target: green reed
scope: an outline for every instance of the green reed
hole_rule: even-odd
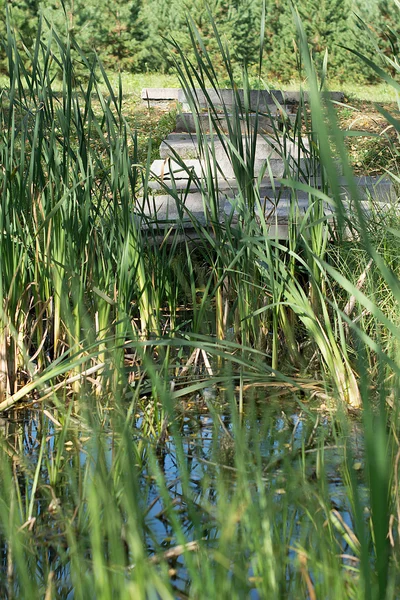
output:
[[[21,47],[8,21],[8,36],[3,42],[9,64],[9,85],[0,98],[0,301],[0,410],[6,411],[1,439],[4,458],[0,464],[1,595],[5,597],[83,598],[244,598],[252,594],[274,598],[396,598],[399,590],[398,489],[398,265],[395,258],[399,219],[394,210],[388,233],[375,213],[366,218],[332,107],[322,94],[301,24],[297,22],[303,61],[308,73],[310,118],[303,93],[296,122],[271,133],[285,163],[284,183],[291,193],[287,240],[279,238],[275,216],[267,218],[260,188],[263,176],[272,172],[267,160],[259,178],[255,178],[255,146],[260,112],[249,107],[249,77],[243,72],[244,100],[236,91],[233,111],[224,106],[229,131],[222,130],[215,106],[209,105],[209,124],[231,161],[238,186],[227,215],[222,211],[215,149],[196,120],[204,173],[196,183],[204,202],[205,222],[194,219],[174,183],[163,188],[175,199],[180,215],[174,230],[169,223],[150,223],[145,208],[152,200],[149,186],[151,143],[147,163],[139,164],[137,138],[123,115],[123,86],[115,91],[98,59],[89,64],[73,40],[40,29],[32,53]],[[190,24],[196,64],[189,64],[175,43],[178,74],[194,114],[200,117],[195,88],[219,90],[219,80],[199,33]],[[355,453],[347,406],[362,407],[363,463]],[[189,404],[203,404],[212,423],[210,451],[204,455],[200,411],[191,418]],[[347,500],[339,510],[333,498],[331,470],[335,453]],[[11,419],[20,400],[39,401],[27,424]],[[343,202],[338,171],[338,155],[353,206],[350,213]],[[233,82],[229,52],[214,29],[228,77]],[[196,247],[183,237],[188,217],[197,233]],[[297,217],[300,194],[307,194],[310,206],[302,220]],[[307,158],[289,158],[287,148],[295,140]],[[335,222],[324,214],[325,204],[335,205]],[[279,203],[279,180],[270,179]],[[366,270],[367,282],[361,286],[358,275]],[[100,91],[99,77],[104,79],[108,94]],[[388,121],[397,128],[397,117],[387,114]],[[361,258],[357,269],[353,268],[356,250]],[[321,176],[321,188],[314,188],[315,176]],[[371,233],[380,225],[380,239]],[[168,464],[176,470],[172,482]],[[326,413],[316,410],[323,401]]]
[[[214,144],[208,142],[198,118],[197,133],[205,171],[196,184],[204,199],[205,226],[187,214],[184,198],[174,186],[162,185],[176,203],[182,220],[190,218],[199,238],[196,258],[189,243],[177,244],[184,230],[179,223],[149,225],[145,208],[153,203],[149,186],[151,149],[146,166],[139,164],[137,138],[122,114],[123,86],[115,93],[100,62],[89,64],[73,40],[64,40],[53,30],[46,37],[40,27],[33,53],[20,49],[9,25],[5,46],[9,63],[10,83],[6,94],[2,94],[2,243],[4,258],[2,265],[2,393],[6,407],[62,373],[72,380],[76,392],[86,372],[96,373],[96,391],[117,385],[124,367],[125,344],[132,340],[175,336],[178,304],[192,312],[186,331],[236,340],[246,353],[252,346],[265,353],[266,364],[277,370],[286,347],[293,369],[306,368],[298,343],[299,336],[310,335],[324,376],[329,378],[343,400],[357,406],[359,395],[338,312],[326,309],[325,296],[329,282],[323,265],[331,232],[331,221],[324,214],[324,201],[336,202],[338,231],[346,220],[336,180],[338,167],[327,145],[329,107],[319,103],[318,84],[314,83],[315,101],[311,90],[312,122],[306,112],[303,96],[295,124],[280,131],[272,119],[271,142],[286,164],[284,176],[290,198],[288,240],[283,242],[265,214],[265,199],[260,196],[261,180],[268,175],[279,206],[280,192],[267,159],[258,179],[254,177],[260,111],[250,105],[250,87],[246,69],[243,76],[243,99],[236,90],[233,108],[223,107],[229,131],[223,132],[216,107],[209,106],[209,125],[232,163],[237,189],[227,215],[222,209]],[[195,87],[207,94],[208,85],[218,93],[219,81],[199,34],[191,27],[198,65],[190,65],[182,55],[176,68],[194,114],[199,116]],[[299,221],[298,194],[308,194],[310,208]],[[232,71],[230,58],[215,30],[228,76]],[[74,70],[77,59],[87,67],[87,77],[80,81]],[[288,155],[289,145],[297,142],[298,158]],[[205,265],[203,283],[198,285],[199,262]],[[315,191],[312,181],[320,173],[322,188]],[[108,96],[101,92],[97,78],[103,77]],[[168,351],[163,365],[168,368]]]

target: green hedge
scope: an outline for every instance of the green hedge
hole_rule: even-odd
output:
[[[4,14],[7,4],[15,27],[28,49],[34,39],[40,14],[62,34],[67,30],[74,35],[88,57],[96,51],[107,67],[135,72],[169,72],[173,67],[173,60],[165,38],[173,37],[188,57],[192,57],[193,49],[186,18],[189,13],[206,41],[208,50],[215,59],[215,67],[219,67],[220,55],[209,16],[211,12],[233,59],[240,70],[244,60],[254,72],[259,61],[259,34],[263,0],[197,0],[195,11],[188,0],[105,0],[99,5],[97,0],[75,0],[68,2],[57,0],[0,0],[0,12]],[[304,23],[316,65],[321,66],[327,50],[329,75],[338,80],[372,81],[374,76],[365,65],[356,59],[346,48],[351,47],[368,54],[377,42],[385,52],[396,55],[399,51],[400,13],[394,0],[304,0],[297,0],[296,6]],[[266,0],[266,31],[263,62],[263,76],[271,75],[285,81],[298,76],[299,70],[296,34],[291,5],[288,0]],[[6,70],[4,54],[0,58],[0,69]],[[1,19],[0,33],[5,34],[5,19]],[[365,27],[358,17],[371,24]]]

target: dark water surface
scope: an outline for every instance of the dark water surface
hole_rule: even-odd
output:
[[[361,430],[357,422],[352,423],[345,438],[343,432],[336,431],[330,416],[291,400],[275,402],[269,398],[267,409],[263,398],[258,399],[240,420],[226,404],[210,411],[201,397],[178,410],[174,431],[168,429],[164,444],[158,444],[155,436],[143,438],[144,415],[138,411],[129,425],[129,435],[133,445],[140,442],[143,461],[139,470],[140,501],[145,523],[145,540],[149,557],[177,546],[176,528],[171,517],[171,507],[179,521],[187,543],[195,539],[201,526],[203,538],[211,548],[218,548],[220,532],[217,518],[213,517],[212,507],[217,506],[220,481],[224,482],[225,489],[235,490],[238,474],[235,459],[238,443],[244,445],[246,454],[261,466],[263,486],[272,490],[277,512],[291,483],[292,474],[304,471],[303,477],[318,489],[322,477],[332,507],[349,527],[353,528],[351,508],[343,475],[344,441],[351,454],[355,471],[363,471],[363,443]],[[65,513],[71,516],[89,461],[97,462],[93,433],[83,419],[72,420],[67,430],[62,430],[39,409],[16,413],[0,420],[3,447],[14,462],[14,476],[19,486],[20,502],[26,509],[32,495],[42,443],[45,443],[33,505],[35,521],[31,524],[35,537],[38,581],[42,581],[49,569],[53,571],[57,598],[74,598],[68,555],[68,546],[58,509],[62,506]],[[107,467],[111,470],[116,454],[116,444],[121,433],[113,428],[113,421],[105,416],[101,430],[95,437],[102,440],[102,449]],[[169,560],[170,574],[177,598],[189,590],[190,581],[182,554]],[[0,540],[1,580],[0,598],[9,598],[10,582],[7,578],[8,546],[4,533]],[[64,452],[58,468],[66,470],[64,463],[69,461],[70,473],[76,471],[74,486],[68,477],[60,478],[54,474],[60,446]],[[292,507],[299,515],[291,533],[290,548],[294,547],[301,534],[303,507]],[[155,469],[164,480],[170,504],[168,508],[155,476]],[[256,503],[260,482],[255,482],[251,492]],[[352,555],[351,549],[342,539],[343,555]],[[250,593],[251,600],[261,597],[254,588]],[[360,493],[367,500],[365,488],[361,482]],[[321,475],[321,455],[325,459]],[[49,409],[48,415],[58,416]],[[187,485],[191,491],[189,503]],[[233,549],[232,564],[236,560]],[[248,577],[253,575],[250,567]]]

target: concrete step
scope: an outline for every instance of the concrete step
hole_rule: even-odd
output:
[[[207,168],[206,163],[202,160],[188,159],[184,159],[184,165],[170,158],[155,160],[151,166],[151,173],[165,182],[175,180],[187,183],[198,178],[206,179],[207,175]],[[297,160],[289,156],[285,161],[280,158],[256,158],[254,162],[254,175],[257,179],[262,172],[264,177],[271,182],[271,178],[276,179],[282,178],[285,174],[298,177],[298,172],[308,173],[310,171],[308,159],[304,158]],[[216,170],[212,172],[212,177],[221,181],[229,181],[235,179],[235,170],[230,159],[221,153],[216,162]]]
[[[205,179],[206,173],[206,163],[201,160],[185,159],[185,168],[178,162],[170,158],[153,161],[151,168],[151,172],[165,182],[174,180],[179,180],[188,182],[196,177]],[[283,159],[256,159],[254,163],[254,174],[257,178],[264,169],[266,162],[268,162],[268,169],[265,173],[270,174],[274,178],[283,178],[285,171],[285,164]],[[228,157],[221,156],[217,162],[217,171],[212,175],[221,179],[232,180],[235,176],[234,169]],[[293,172],[297,172],[297,168],[294,164],[293,159],[289,158],[288,163]],[[304,172],[307,168],[306,159],[300,159],[300,167]]]
[[[217,91],[213,89],[209,89],[205,92],[200,89],[194,89],[192,93],[195,107],[199,110],[205,110],[212,106],[217,111],[228,110],[235,106],[245,106],[245,95],[243,90],[237,90],[236,92],[231,89],[222,89]],[[273,105],[275,105],[275,101],[281,105],[285,104],[282,92],[276,90],[273,92],[251,90],[249,96],[250,110],[265,112]],[[184,90],[179,90],[178,99],[183,111],[192,112],[193,106],[190,97],[188,98]]]
[[[143,215],[151,222],[185,225],[192,225],[194,219],[203,225],[209,218],[211,213],[208,199],[202,193],[191,193],[183,196],[177,201],[176,196],[168,195],[155,196],[142,203],[138,212]],[[309,206],[309,198],[304,198],[293,200],[286,196],[273,201],[266,199],[263,203],[264,215],[268,222],[276,220],[287,223],[291,209],[299,216],[304,215]],[[217,202],[217,210],[219,214],[219,222],[224,222],[228,217],[233,219],[233,222],[237,222],[239,213],[236,209],[237,204],[235,199],[228,198],[223,194],[219,194]],[[332,214],[332,208],[326,204],[326,214]],[[260,214],[258,208],[256,212]]]
[[[358,193],[360,199],[364,201],[371,199],[376,202],[387,204],[391,204],[398,203],[400,198],[392,182],[389,177],[361,176],[354,177],[354,181],[356,185]],[[345,177],[341,177],[339,181],[341,188],[343,197],[348,199],[351,195],[348,181]]]
[[[158,100],[162,101],[167,100],[179,100],[180,88],[163,88],[159,87],[157,88],[146,88],[142,89],[141,94],[141,98],[144,100],[156,101]]]
[[[235,106],[240,105],[244,107],[248,101],[251,110],[264,112],[268,110],[268,107],[277,103],[282,106],[299,104],[301,96],[301,92],[292,92],[276,90],[267,91],[265,90],[251,90],[246,98],[243,90],[222,89],[218,90],[211,89],[207,89],[205,93],[202,89],[196,89],[191,91],[196,109],[208,109],[211,105],[217,110],[229,109]],[[191,103],[184,90],[179,90],[178,99],[182,106],[183,111],[191,111]],[[325,97],[338,102],[343,102],[345,96],[340,92],[331,92],[324,94]],[[309,96],[307,92],[303,92],[304,101],[309,102]]]
[[[295,142],[289,141],[284,142],[283,138],[279,138],[279,142],[275,137],[267,136],[257,135],[256,140],[256,159],[264,161],[266,158],[273,159],[281,159],[282,155],[303,158],[308,154],[309,146],[309,142],[308,138],[302,138],[301,145]],[[160,157],[164,159],[170,157],[174,157],[179,156],[183,159],[192,159],[199,158],[204,150],[199,147],[199,141],[197,135],[193,134],[177,133],[170,133],[160,146]],[[228,138],[222,142],[217,135],[201,136],[201,142],[207,141],[208,147],[214,151],[217,162],[219,162],[228,156],[226,150],[229,150],[228,142]],[[243,136],[242,141],[243,149],[251,143],[247,136]]]
[[[299,91],[263,90],[250,90],[250,101],[251,105],[259,103],[260,105],[275,104],[275,100],[280,104],[299,104],[301,95]],[[155,101],[176,100],[180,102],[187,102],[184,90],[177,88],[144,88],[141,93],[142,100]],[[213,89],[207,89],[207,96],[216,104],[223,102],[225,106],[233,105],[234,93],[232,89],[222,89],[217,92]],[[322,94],[326,97],[337,102],[343,102],[345,95],[341,92],[330,92]],[[208,101],[203,91],[195,88],[194,93],[201,104],[208,106]],[[238,96],[243,104],[244,94],[243,90],[238,90]],[[309,100],[308,92],[304,91],[303,96],[307,103]]]
[[[363,176],[354,178],[360,199],[365,200],[371,198],[375,201],[386,203],[395,203],[399,201],[397,192],[389,178],[369,177]],[[286,186],[281,185],[278,180],[274,182],[274,188],[271,187],[271,181],[268,177],[263,179],[259,185],[260,198],[290,197],[291,194],[297,194],[297,198],[308,198],[309,194],[305,191],[292,191]],[[190,181],[187,178],[183,179],[176,179],[173,187],[177,192],[186,193],[195,193],[202,190],[207,192],[207,184],[201,178]],[[237,180],[233,179],[219,179],[217,182],[219,192],[226,197],[234,197],[238,192]],[[167,192],[168,186],[172,188],[171,179],[164,179],[164,186],[160,186],[159,182],[150,182],[150,187],[155,191]],[[348,182],[344,177],[340,177],[339,182],[341,190],[341,194],[344,199],[349,199],[350,195]],[[303,179],[304,183],[311,185],[311,188],[320,189],[321,185],[321,180],[319,176],[311,178],[311,181]]]
[[[173,172],[175,179],[191,179],[194,171],[199,176],[205,168],[206,163],[205,148],[199,149],[197,136],[193,135],[175,133],[170,135],[160,144],[160,151],[161,161],[155,161],[151,168],[152,172],[160,178],[162,172],[163,179],[170,178]],[[256,152],[254,160],[254,176],[258,177],[263,172],[267,164],[267,171],[275,178],[283,177],[286,165],[289,165],[292,172],[297,173],[299,169],[308,172],[309,159],[307,157],[308,138],[303,139],[302,148],[294,142],[285,141],[285,148],[279,146],[281,142],[271,137],[257,136],[256,145]],[[212,165],[215,160],[218,167],[217,174],[221,175],[221,179],[232,179],[236,176],[233,164],[237,157],[231,147],[224,143],[216,136],[207,138],[208,149],[210,147],[210,161]],[[185,170],[183,165],[179,164],[178,157],[190,168]],[[242,138],[244,149],[246,148],[246,138]],[[166,163],[172,161],[170,165]]]
[[[288,119],[291,124],[294,124],[296,117],[296,112],[290,112],[287,110],[283,113],[277,109],[275,104],[267,115],[258,115],[257,129],[259,133],[273,133],[277,130],[282,129],[284,120]],[[193,115],[193,113],[187,112],[182,113],[177,116],[175,132],[180,133],[186,132],[191,133],[197,133],[196,125],[200,127],[202,132],[207,133],[210,131],[210,118],[208,114],[203,114]],[[232,118],[232,114],[225,118],[225,115],[221,114],[216,118],[214,114],[211,123],[213,130],[217,128],[225,133],[229,133],[229,122]],[[248,125],[244,118],[241,122],[241,130],[243,134],[248,134]],[[256,122],[256,115],[252,113],[249,117],[250,123],[250,129],[253,130]]]
[[[139,212],[151,220],[156,220],[157,222],[178,223],[184,226],[185,224],[192,225],[193,223],[192,217],[202,224],[206,223],[206,213],[205,209],[204,198],[201,193],[193,193],[186,195],[182,195],[178,203],[175,197],[167,194],[155,196],[141,203]],[[218,210],[222,211],[226,201],[225,197],[221,195],[218,204]]]
[[[251,90],[245,103],[245,95],[243,90],[222,89],[218,90],[209,89],[205,92],[199,89],[192,90],[192,102],[187,98],[184,90],[176,88],[144,88],[141,94],[142,100],[150,106],[168,110],[172,102],[180,103],[183,113],[190,113],[194,107],[197,112],[206,111],[212,106],[215,111],[223,113],[230,110],[234,107],[242,107],[244,112],[247,99],[249,103],[246,110],[255,111],[266,117],[267,121],[262,122],[261,129],[266,132],[271,130],[268,120],[271,115],[278,120],[281,107],[283,108],[290,120],[294,122],[294,115],[302,96],[307,104],[310,95],[306,92],[271,90]],[[344,94],[340,92],[325,92],[323,96],[335,102],[344,102]],[[178,117],[178,131],[182,131],[187,128],[191,132],[194,126],[187,126]],[[223,127],[227,129],[227,125],[223,122]]]
[[[193,193],[182,197],[178,202],[172,195],[162,195],[147,199],[138,206],[137,217],[138,224],[144,229],[161,229],[176,227],[192,232],[189,237],[195,237],[194,232],[198,226],[207,226],[212,224],[210,207],[207,199],[202,193]],[[310,198],[302,198],[295,200],[283,195],[279,200],[271,201],[266,200],[263,204],[262,210],[256,209],[259,219],[262,213],[269,228],[268,232],[270,237],[281,239],[288,239],[288,224],[300,224],[310,206]],[[223,226],[240,226],[240,217],[235,199],[228,199],[224,195],[220,195],[217,202],[218,221]],[[367,219],[372,211],[386,212],[394,204],[386,202],[375,202],[373,206],[367,201],[362,201],[360,205]],[[324,213],[328,222],[333,226],[335,214],[334,208],[329,203],[324,203]]]
[[[182,195],[203,192],[206,196],[210,193],[214,193],[215,189],[209,192],[205,183],[201,180],[194,181],[190,182],[186,180],[175,180],[173,186],[171,181],[165,180],[161,186],[158,182],[151,182],[149,187],[155,194],[159,193],[162,194],[169,193]],[[286,186],[280,185],[278,180],[275,183],[275,188],[271,187],[271,180],[264,177],[258,190],[261,199],[269,198],[270,199],[285,197],[296,196],[300,199],[309,199],[309,193],[302,191],[294,191]],[[239,195],[236,179],[230,180],[218,180],[218,191],[221,197],[229,198],[233,198]]]
[[[175,160],[166,158],[168,159],[161,159],[153,161],[151,168],[151,173],[157,177],[164,181],[179,180],[188,181],[194,177],[201,178],[204,168],[203,163],[197,159],[186,159],[184,165],[184,166]]]

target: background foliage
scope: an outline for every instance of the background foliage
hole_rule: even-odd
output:
[[[0,11],[4,15],[6,5],[10,10],[15,28],[28,48],[33,44],[40,14],[61,33],[68,27],[87,56],[97,52],[107,68],[136,72],[171,72],[173,62],[164,38],[173,37],[188,58],[193,57],[193,47],[186,21],[189,12],[207,45],[207,49],[214,57],[217,68],[220,55],[208,13],[209,9],[235,63],[239,70],[244,60],[255,69],[259,59],[259,35],[262,0],[197,0],[195,12],[189,0],[106,0],[99,5],[97,0],[23,0],[0,0]],[[399,53],[400,12],[395,9],[395,0],[299,0],[296,5],[303,20],[316,64],[322,65],[326,48],[329,54],[329,75],[340,82],[350,77],[356,81],[372,81],[375,75],[366,66],[345,48],[353,47],[362,52],[369,51],[376,42],[384,52],[396,57]],[[274,76],[285,82],[297,76],[299,66],[295,25],[288,0],[266,0],[266,36],[264,46],[264,76]],[[364,28],[358,17],[368,24],[372,40],[359,30]],[[0,21],[0,34],[5,34],[5,19]],[[0,69],[5,70],[4,56],[0,56]]]

